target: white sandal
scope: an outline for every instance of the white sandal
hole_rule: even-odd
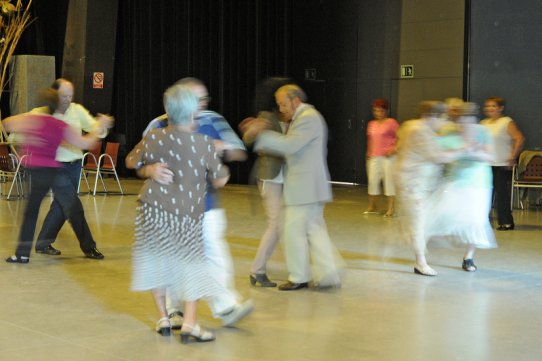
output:
[[[158,333],[163,336],[170,336],[171,334],[171,324],[168,316],[160,318],[157,322],[155,329],[157,333]]]
[[[201,328],[199,324],[192,326],[184,323],[181,330],[181,343],[185,344],[189,342],[192,338],[197,342],[208,342],[216,340],[214,334]]]

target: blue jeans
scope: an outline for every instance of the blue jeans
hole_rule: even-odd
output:
[[[86,221],[82,205],[77,193],[77,190],[81,173],[81,162],[78,160],[70,163],[63,163],[63,170],[60,175],[63,179],[56,181],[62,188],[53,189],[54,198],[37,239],[36,248],[43,248],[54,243],[60,230],[67,219],[77,237],[82,251],[86,252],[96,247],[96,244]],[[69,214],[66,212],[65,199],[60,196],[61,192],[69,192],[72,194],[74,199],[73,209]]]

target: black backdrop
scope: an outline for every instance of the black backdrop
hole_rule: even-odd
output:
[[[115,132],[126,134],[128,149],[139,141],[142,131],[150,120],[163,113],[162,96],[164,89],[182,77],[193,76],[201,79],[207,84],[212,99],[210,108],[224,115],[234,129],[243,118],[252,114],[251,107],[253,89],[258,80],[268,76],[287,74],[290,54],[289,32],[291,19],[289,10],[291,0],[242,0],[234,1],[212,0],[162,0],[158,1],[122,0],[119,3],[115,73],[112,114],[117,118]],[[250,163],[231,164],[232,182],[245,183],[248,178]]]
[[[507,100],[505,112],[515,120],[525,135],[527,149],[542,149],[542,127],[540,121],[540,104],[542,104],[542,68],[539,63],[542,56],[542,2],[538,0],[494,0],[476,1],[470,0],[470,12],[469,50],[468,98],[480,104],[489,96],[501,96]]]
[[[210,108],[224,115],[234,129],[243,118],[252,114],[252,96],[254,87],[259,80],[269,76],[288,75],[291,58],[291,0],[119,0],[112,109],[108,110],[88,108],[94,112],[108,111],[116,117],[114,133],[123,135],[128,150],[139,141],[142,131],[150,120],[163,113],[162,94],[166,87],[183,77],[192,76],[202,79],[208,86],[212,100]],[[15,54],[51,55],[56,57],[57,78],[63,74],[61,69],[66,22],[69,0],[34,0],[31,8],[35,20],[25,32]],[[250,162],[231,165],[232,182],[245,183],[251,166]]]
[[[387,32],[386,28],[397,28],[401,18],[388,13],[400,13],[400,0],[362,2],[351,0],[119,0],[116,30],[115,71],[113,89],[112,109],[92,109],[91,101],[84,104],[93,112],[108,111],[116,117],[115,134],[126,140],[126,148],[130,149],[139,140],[142,131],[150,120],[163,112],[161,96],[165,88],[180,78],[191,75],[200,78],[208,85],[213,100],[210,107],[224,115],[234,128],[245,117],[251,114],[253,90],[256,83],[267,76],[287,76],[299,82],[308,91],[309,99],[325,116],[330,130],[329,155],[332,180],[364,183],[365,120],[369,114],[369,105],[372,98],[390,95],[384,89],[389,80],[382,68],[394,65],[363,61],[375,51],[374,32]],[[33,7],[38,19],[25,34],[27,42],[19,48],[20,53],[57,56],[57,76],[61,76],[62,55],[68,0],[34,0]],[[247,182],[251,161],[232,165],[232,182],[243,183]],[[304,80],[306,68],[317,68],[317,80]],[[393,48],[398,46],[398,37],[391,37],[386,46]]]

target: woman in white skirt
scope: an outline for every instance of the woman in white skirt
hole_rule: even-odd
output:
[[[463,151],[462,147],[455,149],[447,149],[439,143],[439,131],[445,123],[443,116],[446,109],[443,103],[435,101],[424,101],[419,104],[421,119],[410,120],[403,123],[399,131],[397,151],[398,157],[397,165],[396,182],[398,192],[399,208],[399,221],[404,236],[413,249],[416,259],[414,273],[429,276],[434,276],[438,273],[428,265],[426,258],[426,246],[427,242],[426,231],[427,224],[430,220],[430,214],[426,212],[428,202],[432,193],[436,188],[442,176],[442,165],[453,161],[459,158]]]
[[[458,129],[467,150],[462,157],[455,161],[446,165],[443,180],[439,186],[429,199],[426,210],[428,222],[426,224],[426,236],[429,241],[444,241],[467,248],[463,258],[462,268],[468,272],[476,271],[477,267],[474,263],[474,254],[477,248],[492,248],[496,247],[495,237],[488,216],[491,205],[492,187],[492,173],[490,163],[494,157],[494,150],[491,135],[484,126],[477,124],[478,105],[471,103],[464,103],[461,107],[461,115],[457,120]]]
[[[191,339],[201,342],[214,341],[214,335],[201,329],[196,320],[196,309],[197,299],[214,297],[221,292],[221,287],[210,274],[204,249],[202,227],[207,179],[216,187],[224,187],[229,177],[229,170],[221,163],[211,139],[195,132],[194,116],[198,108],[198,99],[187,85],[174,85],[165,91],[164,104],[168,117],[168,127],[151,130],[127,156],[125,166],[139,170],[138,175],[147,179],[140,192],[135,228],[135,242],[133,250],[133,270],[132,289],[136,291],[151,290],[160,316],[156,331],[165,336],[170,335],[171,326],[166,309],[165,298],[167,288],[173,298],[185,301],[184,322],[181,331],[181,342],[186,342]],[[154,171],[152,167],[158,167],[161,171]]]

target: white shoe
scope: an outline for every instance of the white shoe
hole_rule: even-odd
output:
[[[170,314],[169,315],[169,319],[171,326],[172,329],[181,329],[181,328],[183,324],[183,315],[180,311],[176,311]]]
[[[428,265],[426,264],[422,266],[423,265],[416,264],[414,267],[414,271],[417,275],[418,274],[426,276],[434,276],[438,275],[438,272],[433,269]]]
[[[242,304],[236,304],[231,311],[221,315],[220,317],[222,320],[223,326],[227,327],[232,326],[248,315],[253,311],[254,307],[252,300],[248,300]]]
[[[181,343],[186,344],[193,340],[197,342],[209,342],[215,340],[214,334],[208,331],[202,329],[199,324],[192,326],[185,324],[181,331]]]

